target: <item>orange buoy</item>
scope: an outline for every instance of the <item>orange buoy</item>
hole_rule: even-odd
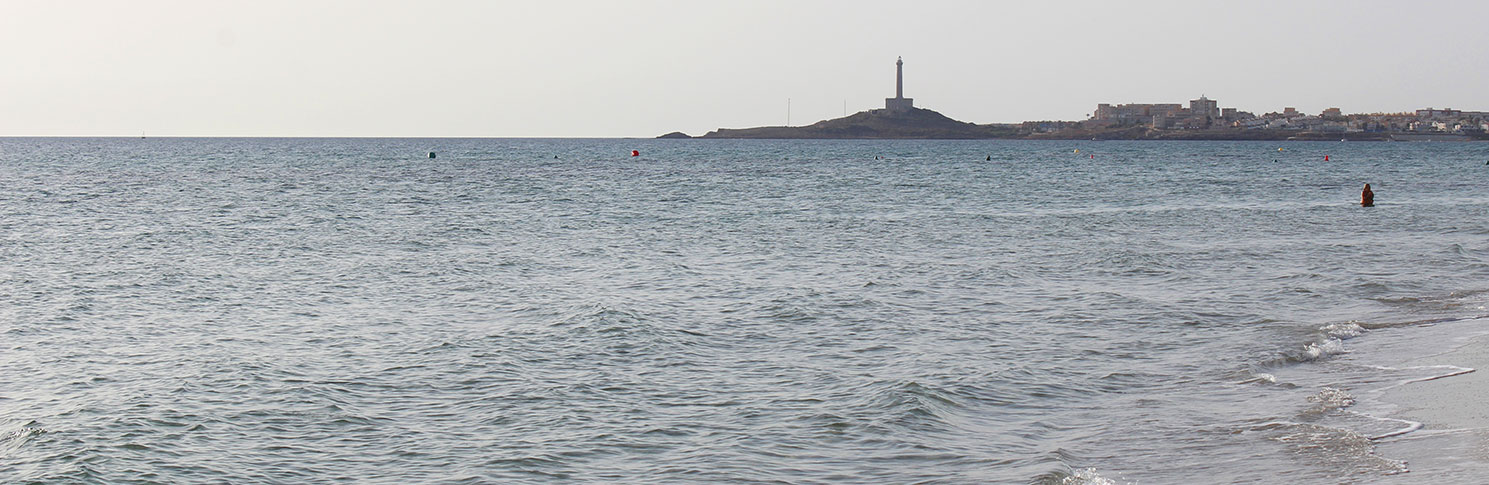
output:
[[[631,155],[632,157],[636,157],[639,156],[639,151],[637,150],[632,150]]]

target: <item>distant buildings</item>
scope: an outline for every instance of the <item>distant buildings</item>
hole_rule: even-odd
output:
[[[1236,111],[1232,108],[1220,109],[1216,101],[1201,95],[1200,99],[1190,100],[1188,109],[1179,104],[1125,104],[1119,105],[1099,104],[1093,118],[1092,126],[1111,127],[1129,125],[1145,125],[1158,129],[1180,128],[1185,129],[1202,129],[1209,128],[1218,120],[1224,120],[1227,113],[1234,115]]]
[[[1192,116],[1199,117],[1204,117],[1212,119],[1220,117],[1221,112],[1216,101],[1209,99],[1202,95],[1199,99],[1190,101],[1190,112]]]
[[[1115,122],[1111,124],[1131,124],[1151,122],[1153,116],[1169,116],[1182,110],[1182,104],[1125,104],[1121,105],[1099,104],[1092,120],[1100,121]]]
[[[1295,131],[1304,137],[1353,133],[1373,133],[1382,135],[1360,135],[1357,139],[1398,138],[1397,134],[1414,135],[1451,135],[1482,139],[1489,130],[1489,112],[1428,108],[1409,113],[1345,114],[1339,107],[1330,107],[1315,115],[1302,114],[1294,107],[1284,107],[1281,111],[1258,115],[1233,108],[1222,108],[1217,101],[1203,95],[1186,103],[1157,103],[1099,104],[1090,119],[1083,121],[1031,121],[1016,125],[1018,132],[1031,135],[1050,135],[1113,132],[1126,136],[1166,138],[1170,137],[1217,136],[1233,140],[1237,134],[1228,131],[1265,130],[1256,133],[1260,136],[1278,136],[1277,131]],[[885,112],[906,112],[914,110],[913,99],[904,97],[903,58],[896,58],[895,97],[885,99]],[[1205,133],[1163,133],[1171,131],[1201,131]]]
[[[1202,96],[1190,101],[1188,105],[1162,103],[1148,104],[1099,104],[1093,116],[1078,127],[1084,130],[1105,130],[1142,127],[1152,130],[1247,130],[1256,129],[1305,131],[1319,133],[1336,133],[1359,132],[1393,133],[1481,134],[1489,131],[1489,112],[1428,108],[1409,113],[1344,114],[1340,108],[1330,107],[1315,116],[1301,113],[1292,107],[1285,107],[1282,112],[1272,112],[1259,116],[1232,108],[1219,108],[1217,101]]]

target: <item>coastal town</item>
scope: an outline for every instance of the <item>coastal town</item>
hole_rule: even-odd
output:
[[[1185,105],[1180,103],[1160,103],[1098,104],[1092,116],[1085,121],[1040,121],[1026,122],[1019,125],[1020,134],[1033,137],[1067,135],[1130,135],[1121,138],[1211,138],[1244,139],[1249,132],[1265,139],[1286,138],[1329,139],[1368,139],[1402,141],[1441,141],[1489,139],[1489,112],[1452,109],[1424,108],[1412,112],[1347,114],[1335,106],[1316,114],[1308,114],[1291,107],[1259,115],[1234,108],[1222,108],[1217,101],[1202,95]]]
[[[895,98],[885,98],[884,108],[863,111],[844,117],[801,126],[773,126],[737,129],[722,128],[705,134],[702,138],[782,138],[866,139],[875,138],[968,139],[1227,140],[1345,140],[1368,141],[1489,141],[1489,112],[1427,107],[1412,112],[1347,114],[1336,106],[1313,115],[1290,107],[1260,115],[1230,107],[1221,107],[1218,101],[1202,95],[1185,103],[1100,103],[1088,119],[1080,121],[1028,121],[1020,123],[973,124],[952,119],[932,110],[914,106],[914,100],[904,96],[904,59],[895,60]],[[658,138],[693,138],[678,131]]]

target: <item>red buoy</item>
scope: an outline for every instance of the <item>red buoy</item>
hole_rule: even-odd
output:
[[[631,156],[634,157],[639,156],[639,152],[638,150],[634,150],[631,152]]]
[[[1330,156],[1329,155],[1325,155],[1325,161],[1329,161],[1330,160]]]

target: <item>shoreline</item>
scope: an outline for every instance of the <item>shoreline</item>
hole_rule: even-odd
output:
[[[1433,376],[1411,380],[1382,390],[1377,399],[1396,407],[1390,417],[1407,419],[1421,424],[1424,430],[1464,430],[1489,428],[1489,406],[1484,406],[1484,399],[1489,396],[1489,336],[1477,336],[1454,348],[1437,354],[1416,358],[1402,363],[1403,367],[1435,367],[1442,370]]]
[[[1403,473],[1392,476],[1410,483],[1454,483],[1489,472],[1489,405],[1484,404],[1489,395],[1489,336],[1483,328],[1489,319],[1475,318],[1459,322],[1473,326],[1465,336],[1462,328],[1448,329],[1453,335],[1436,334],[1436,338],[1400,343],[1407,347],[1435,341],[1446,344],[1441,351],[1409,357],[1389,364],[1381,370],[1415,371],[1415,377],[1366,392],[1369,402],[1360,404],[1359,408],[1370,408],[1365,414],[1381,420],[1402,423],[1399,429],[1370,437],[1379,456],[1403,460],[1407,466]]]
[[[1043,140],[1066,141],[1260,141],[1283,142],[1287,141],[1413,143],[1468,143],[1489,141],[1489,137],[1451,133],[1367,132],[1328,133],[1275,130],[1173,130],[1137,133],[1128,131],[1098,132],[1026,133],[991,135],[959,134],[889,134],[858,136],[838,133],[827,134],[810,132],[809,127],[765,127],[730,129],[719,129],[700,136],[691,136],[681,132],[669,132],[654,139],[701,139],[829,140]]]
[[[1204,126],[1169,128],[1138,124],[1092,126],[1082,122],[1050,121],[1032,121],[1010,124],[978,124],[956,120],[930,109],[907,106],[899,108],[874,109],[806,125],[762,126],[747,128],[718,128],[695,138],[678,130],[661,135],[657,139],[1021,139],[1088,140],[1303,141],[1489,141],[1489,135],[1481,131],[1462,131],[1407,131],[1396,129],[1362,131],[1302,127],[1284,128],[1248,128],[1224,125],[1212,126],[1207,117]]]

